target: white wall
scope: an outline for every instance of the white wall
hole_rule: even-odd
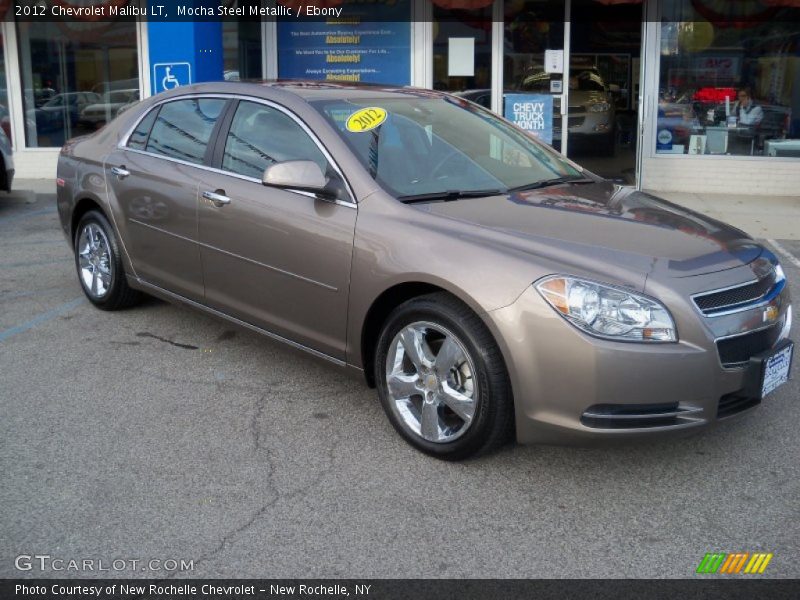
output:
[[[36,149],[17,151],[14,154],[15,170],[15,180],[26,179],[55,179],[56,173],[57,161],[60,149]],[[19,187],[15,182],[14,188]]]
[[[717,158],[701,156],[688,157],[643,157],[642,188],[650,190],[702,193],[753,194],[764,196],[797,196],[800,203],[800,159],[784,158],[738,159],[732,158]]]

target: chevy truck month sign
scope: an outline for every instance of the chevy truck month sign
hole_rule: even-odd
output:
[[[504,116],[523,129],[531,133],[547,144],[552,144],[553,138],[553,96],[545,94],[505,94]]]

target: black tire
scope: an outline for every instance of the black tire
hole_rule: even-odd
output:
[[[124,271],[119,244],[114,230],[104,215],[96,209],[88,212],[83,216],[78,224],[73,242],[76,269],[81,286],[88,299],[96,306],[103,310],[113,311],[130,307],[138,303],[143,295],[129,286]],[[102,293],[96,292],[87,283],[82,275],[81,256],[82,237],[86,229],[91,226],[98,228],[105,237],[103,244],[107,241],[108,255],[104,262],[110,270],[110,281]]]
[[[401,436],[414,447],[434,457],[453,461],[488,452],[508,442],[514,432],[514,412],[511,388],[505,364],[500,351],[491,333],[478,316],[465,304],[444,292],[414,298],[397,307],[386,320],[378,340],[374,372],[381,403],[391,423]],[[478,394],[473,417],[464,433],[452,441],[433,442],[410,430],[393,408],[387,382],[386,363],[393,340],[408,325],[420,322],[427,322],[442,328],[455,336],[474,366],[474,384]]]

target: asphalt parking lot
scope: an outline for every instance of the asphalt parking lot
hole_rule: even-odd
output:
[[[794,378],[752,413],[687,438],[607,448],[509,447],[498,453],[463,463],[447,464],[417,453],[397,436],[385,418],[374,391],[317,360],[195,312],[153,300],[121,313],[103,313],[83,300],[68,247],[59,228],[52,195],[0,199],[0,523],[0,577],[42,576],[14,569],[16,556],[42,554],[65,559],[182,559],[194,561],[194,570],[177,576],[218,577],[691,577],[706,551],[775,553],[764,577],[800,578],[800,374],[795,360]],[[800,267],[787,258],[782,260],[796,299],[800,299]],[[800,242],[777,241],[800,261]],[[102,576],[162,576],[165,572],[123,572]],[[47,572],[43,575],[87,576],[93,573]],[[800,301],[794,301],[795,323],[800,323]]]

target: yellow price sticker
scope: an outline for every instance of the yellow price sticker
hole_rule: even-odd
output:
[[[347,130],[353,132],[363,132],[371,130],[382,124],[387,118],[387,111],[379,107],[368,107],[359,110],[350,115],[347,120],[346,125]]]

